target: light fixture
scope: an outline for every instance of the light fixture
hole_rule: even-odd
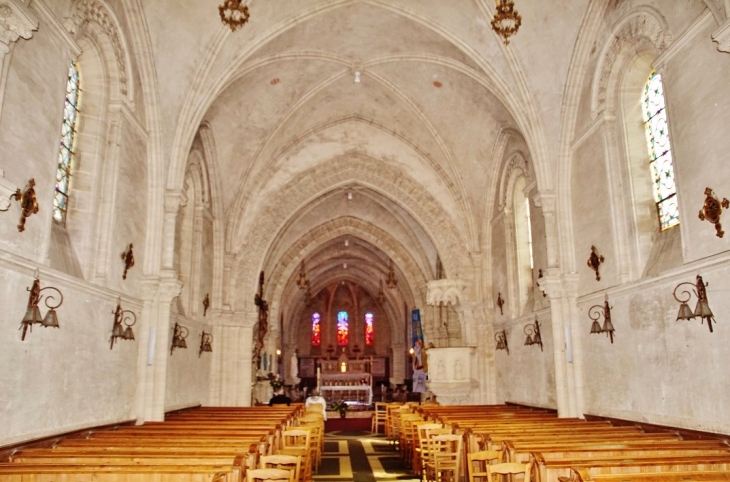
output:
[[[209,294],[207,293],[203,301],[204,313],[204,317],[205,317],[209,308],[210,304]]]
[[[378,303],[383,304],[386,300],[386,298],[383,289],[383,281],[381,277],[380,281],[379,288],[376,299],[377,299]]]
[[[496,33],[502,37],[505,45],[509,45],[509,37],[517,33],[521,25],[522,19],[520,15],[514,8],[514,4],[513,0],[496,0],[496,9],[495,14],[491,22],[491,27]]]
[[[186,349],[187,345],[185,339],[189,333],[187,329],[183,326],[176,323],[175,324],[173,332],[173,337],[171,346],[171,350],[170,354],[172,355],[175,348],[182,348]]]
[[[541,351],[543,351],[543,345],[540,332],[540,326],[537,317],[534,323],[526,325],[523,330],[527,337],[525,343],[526,346],[536,345],[540,346]]]
[[[506,330],[503,330],[495,333],[495,340],[497,343],[496,350],[505,350],[509,356],[509,351],[506,333]]]
[[[600,281],[601,278],[599,269],[601,264],[603,263],[605,259],[604,256],[598,254],[597,250],[595,246],[591,246],[591,253],[587,261],[587,266],[595,271],[595,276],[597,281]]]
[[[17,228],[19,232],[23,232],[25,228],[26,219],[33,214],[37,214],[39,207],[34,190],[35,182],[34,178],[30,178],[24,191],[16,190],[16,192],[11,195],[9,199],[15,198],[19,202],[21,210],[21,216]]]
[[[347,239],[345,239],[344,243],[345,247],[348,247],[349,245],[349,240]]]
[[[386,279],[386,283],[388,287],[388,288],[393,289],[397,286],[397,280],[394,272],[392,259],[389,264],[389,268]]]
[[[300,268],[299,277],[297,281],[297,286],[298,284],[299,289],[304,289],[307,287],[308,283],[307,275],[306,274],[304,260],[302,260]]]
[[[111,338],[110,339],[110,350],[112,349],[116,340],[120,338],[126,340],[135,340],[132,327],[136,322],[136,314],[129,310],[123,310],[121,306],[121,297],[118,297],[116,309],[112,312],[114,315],[114,319]]]
[[[125,265],[123,273],[123,280],[126,280],[127,274],[129,269],[133,267],[135,263],[133,249],[133,245],[134,244],[130,243],[125,251],[121,254],[121,258]]]
[[[673,293],[675,300],[680,301],[680,306],[677,317],[677,321],[693,319],[700,316],[702,324],[707,319],[709,331],[713,332],[712,322],[715,322],[714,315],[709,306],[707,295],[706,287],[710,283],[705,283],[701,275],[697,275],[695,284],[688,282],[681,283],[675,287]],[[691,300],[691,292],[698,298],[694,313],[689,307],[687,303]],[[681,291],[678,298],[677,290],[684,285],[692,286],[691,290],[685,289]]]
[[[59,289],[49,286],[44,288],[40,288],[39,271],[37,268],[34,274],[34,281],[32,287],[26,289],[30,292],[26,313],[21,322],[22,335],[20,340],[24,341],[28,328],[32,329],[32,324],[38,324],[44,327],[50,327],[59,328],[58,318],[55,310],[63,304],[63,296]],[[53,304],[53,300],[57,298],[53,295],[45,295],[45,305],[49,310],[46,315],[42,318],[38,305],[43,297],[40,293],[45,290],[52,290],[58,293],[59,299],[58,304]]]
[[[346,195],[348,200],[352,200],[353,199],[353,195],[351,191],[348,191]]]
[[[343,263],[343,269],[347,269],[348,266],[347,263]]]
[[[343,360],[340,364],[340,369],[341,373],[346,373],[347,371],[347,363],[344,361]]]
[[[505,303],[504,299],[501,296],[501,291],[498,295],[497,304],[500,310],[500,314],[503,315],[503,307]]]
[[[201,357],[202,353],[207,352],[212,352],[212,344],[213,338],[212,334],[207,332],[203,331],[201,337],[201,342],[199,350],[199,358]],[[183,341],[184,343],[184,338]]]
[[[280,349],[276,349],[276,354],[277,356],[281,356],[282,353]]]
[[[609,337],[613,345],[615,329],[611,320],[611,309],[609,303],[607,294],[606,294],[603,306],[599,305],[595,305],[590,308],[588,313],[590,318],[593,320],[590,333],[595,334],[606,333]],[[601,328],[600,321],[602,316],[605,322]]]
[[[361,72],[359,71],[355,71],[354,74],[354,82],[357,83],[361,83]]]
[[[699,219],[703,221],[706,220],[715,225],[716,233],[717,237],[722,238],[724,234],[720,220],[723,208],[728,209],[730,206],[730,201],[724,197],[721,202],[719,199],[711,188],[707,187],[704,192],[706,198],[704,202],[703,207],[699,212]]]
[[[223,5],[219,5],[219,12],[222,22],[230,27],[231,31],[233,31],[247,23],[250,17],[248,6],[242,4],[242,0],[225,0]]]

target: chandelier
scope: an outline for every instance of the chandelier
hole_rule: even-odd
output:
[[[225,0],[223,5],[219,5],[219,11],[222,22],[230,27],[232,32],[234,31],[248,22],[250,16],[248,6],[242,4],[242,0]]]
[[[522,21],[522,18],[514,8],[514,4],[513,0],[496,0],[496,11],[493,19],[491,22],[492,29],[498,34],[503,37],[505,46],[509,44],[509,37],[517,33]]]

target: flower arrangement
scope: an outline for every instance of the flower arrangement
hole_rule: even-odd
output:
[[[348,404],[344,401],[341,400],[336,402],[331,406],[332,410],[339,412],[340,416],[344,417],[346,413],[350,409]]]
[[[274,392],[277,392],[284,384],[284,382],[280,375],[269,372],[267,376],[267,377],[272,388]]]

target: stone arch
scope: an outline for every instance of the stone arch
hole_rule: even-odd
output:
[[[73,36],[78,36],[88,24],[94,24],[108,39],[110,48],[113,52],[118,78],[117,90],[130,108],[134,111],[134,82],[132,82],[131,62],[129,56],[129,49],[126,39],[117,19],[109,5],[103,0],[75,0],[68,15],[65,20],[65,27]]]
[[[628,47],[643,42],[648,42],[655,50],[659,54],[665,51],[672,42],[673,38],[666,21],[660,12],[651,7],[641,6],[622,18],[605,36],[606,41],[602,49],[592,83],[591,102],[591,113],[594,119],[603,109],[611,112],[615,110],[616,100],[616,87],[622,71],[615,66],[627,62],[621,59],[626,56]]]
[[[270,200],[259,213],[250,230],[239,237],[242,241],[236,259],[235,271],[239,273],[236,279],[247,280],[247,292],[255,292],[257,275],[269,248],[284,222],[283,216],[290,217],[311,200],[334,187],[355,184],[364,185],[392,200],[410,213],[430,237],[440,255],[447,276],[465,275],[471,268],[469,259],[466,255],[465,242],[451,220],[433,197],[407,175],[390,164],[360,155],[352,154],[321,164],[299,176],[282,189],[272,195]]]

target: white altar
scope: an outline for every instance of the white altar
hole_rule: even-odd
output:
[[[344,401],[350,404],[372,405],[372,377],[370,371],[371,364],[369,360],[349,359],[344,355],[335,360],[323,360],[317,372],[317,384],[322,395],[329,404],[339,401]]]

